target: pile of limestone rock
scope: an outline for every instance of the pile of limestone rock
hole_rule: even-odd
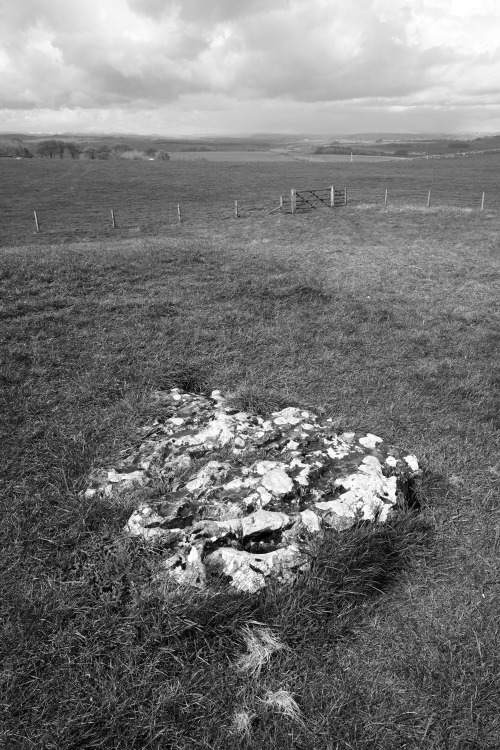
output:
[[[310,565],[306,551],[312,537],[328,529],[342,531],[362,521],[384,522],[394,510],[406,504],[420,470],[416,458],[386,444],[374,434],[359,436],[351,432],[336,434],[331,419],[320,419],[310,411],[290,407],[264,417],[233,409],[217,390],[208,397],[174,390],[154,394],[157,407],[155,422],[140,429],[140,444],[123,452],[121,460],[110,469],[95,471],[85,494],[87,498],[98,494],[111,499],[139,488],[166,486],[169,492],[163,498],[140,502],[124,527],[127,534],[159,541],[164,554],[157,579],[204,588],[213,576],[223,576],[239,591],[257,592],[271,579],[290,583]]]

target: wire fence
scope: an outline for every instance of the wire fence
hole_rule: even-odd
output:
[[[291,193],[278,195],[270,191],[263,191],[257,196],[247,196],[241,200],[234,199],[206,201],[183,199],[179,203],[166,202],[159,197],[143,201],[130,198],[107,205],[82,205],[61,199],[57,202],[41,201],[41,205],[31,208],[18,205],[2,212],[0,228],[0,244],[6,244],[62,236],[92,238],[115,233],[158,233],[172,226],[220,223],[240,219],[260,218],[292,213]],[[427,188],[392,184],[387,187],[381,182],[376,185],[363,185],[347,187],[347,201],[335,205],[335,211],[346,207],[411,208],[448,208],[476,210],[500,210],[500,190],[487,192],[469,188],[455,189],[441,184]],[[312,206],[304,206],[299,213],[314,211]],[[328,210],[327,206],[318,206],[319,210]]]
[[[428,208],[435,208],[439,207],[480,210],[485,209],[500,210],[500,194],[466,188],[462,190],[451,189],[441,185],[431,187],[427,189],[395,186],[385,187],[381,184],[378,188],[349,188],[348,193],[348,204],[353,205],[369,204],[387,207],[400,207],[407,206],[413,208],[423,207]]]
[[[500,153],[500,149],[496,148],[491,149],[471,150],[461,152],[455,152],[447,154],[437,153],[439,154],[422,154],[413,156],[395,157],[388,157],[392,160],[399,161],[413,161],[418,160],[441,159],[446,159],[470,157],[487,154],[496,154]]]
[[[20,241],[27,240],[34,235],[40,239],[44,236],[72,235],[92,237],[109,234],[118,230],[130,233],[155,233],[169,226],[209,224],[213,222],[224,222],[242,218],[262,217],[288,210],[285,202],[279,195],[259,194],[257,201],[229,199],[225,201],[204,201],[184,199],[180,203],[166,202],[160,198],[144,201],[131,199],[109,202],[108,206],[72,204],[62,200],[57,202],[40,201],[32,207],[16,206],[1,211],[0,222],[0,242],[5,245],[10,241]]]

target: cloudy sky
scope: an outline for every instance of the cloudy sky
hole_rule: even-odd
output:
[[[277,132],[339,133],[375,131],[500,132],[500,3],[496,0],[0,0],[0,131],[102,131],[174,134]]]

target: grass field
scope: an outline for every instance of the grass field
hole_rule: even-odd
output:
[[[323,154],[303,153],[285,149],[275,149],[263,151],[248,149],[244,151],[220,151],[190,152],[174,151],[170,153],[170,158],[175,161],[182,161],[191,160],[217,162],[276,162],[308,161],[314,163],[323,163],[333,165],[340,163],[346,163],[351,161],[350,155]],[[388,159],[388,156],[373,156],[355,155],[352,161],[361,162],[371,162]]]
[[[221,162],[241,162],[245,163],[252,162],[274,162],[293,161],[294,157],[285,151],[265,150],[251,150],[247,149],[239,151],[204,151],[200,152],[192,151],[174,151],[170,153],[170,158],[175,161],[197,160]]]
[[[170,162],[126,161],[19,160],[3,159],[0,164],[0,245],[34,243],[38,244],[84,239],[177,233],[177,204],[181,205],[183,220],[187,225],[209,225],[232,220],[234,215],[234,201],[238,199],[241,215],[247,217],[262,216],[279,205],[279,196],[284,195],[285,207],[289,206],[290,189],[336,186],[347,186],[352,205],[369,204],[383,205],[387,188],[389,206],[427,206],[428,191],[432,190],[431,207],[445,206],[479,209],[484,191],[486,209],[500,210],[500,186],[498,179],[500,154],[460,159],[423,162],[314,162],[305,160],[270,162],[211,162],[196,158]],[[33,211],[37,211],[41,232],[36,235]],[[117,230],[112,230],[111,209],[115,212]],[[185,152],[188,157],[198,157],[194,152]]]
[[[109,174],[106,164],[46,164],[17,162],[1,167],[11,219],[0,251],[2,475],[2,710],[0,746],[14,750],[134,749],[279,750],[495,750],[499,747],[500,641],[499,362],[500,278],[497,212],[356,205],[299,215],[249,214],[240,220],[188,221],[180,227],[157,223],[152,236],[117,231],[112,238],[89,231],[84,242],[62,227],[33,238],[19,218],[28,204],[82,212],[117,197],[146,208],[161,184],[169,200],[183,188],[185,197],[254,195],[258,183],[271,195],[294,182],[327,179],[328,170],[309,166],[225,165],[136,163]],[[293,590],[270,590],[254,596],[190,593],[165,605],[148,586],[151,560],[162,554],[120,534],[131,507],[79,498],[89,472],[133,442],[136,428],[152,417],[151,391],[176,385],[201,392],[219,387],[243,407],[263,411],[297,404],[333,417],[338,428],[374,432],[416,454],[424,467],[419,511],[402,514],[386,526],[330,535],[315,549],[312,573]],[[494,161],[480,169],[454,161],[432,165],[432,172],[392,165],[382,178],[427,184],[430,176],[457,191],[465,180],[495,189]],[[382,179],[365,166],[355,175],[361,187]],[[348,164],[338,175],[338,184],[348,180]]]

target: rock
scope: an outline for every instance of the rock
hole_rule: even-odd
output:
[[[265,574],[255,563],[255,556],[249,553],[231,548],[221,547],[206,557],[204,561],[207,570],[213,574],[217,574],[229,578],[232,585],[238,590],[243,592],[254,593],[265,586]]]
[[[135,484],[144,484],[146,478],[144,472],[140,470],[120,473],[113,469],[108,472],[108,481],[113,484],[117,483],[121,483],[123,489],[132,487]]]
[[[357,504],[357,496],[353,493],[348,497],[349,493],[344,493],[343,499],[338,498],[334,500],[315,503],[314,507],[318,510],[336,514],[338,516],[350,518],[355,518],[358,509]]]
[[[262,485],[273,495],[282,496],[280,495],[285,495],[293,490],[293,482],[286,472],[280,468],[275,468],[265,474],[262,478]]]
[[[306,549],[311,535],[325,535],[330,528],[340,532],[359,522],[383,522],[411,496],[412,486],[420,472],[416,456],[387,445],[372,432],[358,438],[353,432],[334,433],[332,419],[321,419],[311,412],[290,407],[269,415],[255,416],[231,408],[218,390],[207,397],[175,390],[153,394],[158,417],[140,429],[141,445],[123,452],[121,459],[109,468],[93,472],[84,496],[114,499],[123,494],[146,488],[171,487],[171,493],[156,501],[138,502],[125,527],[126,533],[149,541],[157,539],[166,555],[158,570],[158,582],[172,579],[177,585],[202,587],[210,585],[210,574],[222,573],[238,591],[257,592],[270,580],[290,582],[309,565]],[[186,480],[186,472],[196,459],[199,469]],[[265,450],[265,459],[254,460],[255,451]],[[224,460],[218,460],[222,449]]]
[[[269,504],[273,499],[273,497],[270,492],[269,492],[262,486],[257,486],[257,492],[259,493],[261,506],[265,506]]]
[[[132,515],[129,519],[124,530],[133,536],[140,536],[147,540],[154,538],[165,538],[172,539],[172,531],[180,531],[180,527],[174,525],[170,528],[163,526],[164,518],[148,505],[141,505]],[[177,537],[182,538],[181,533]]]
[[[231,467],[226,463],[222,463],[215,461],[209,461],[197,474],[193,479],[186,483],[185,488],[188,492],[194,492],[203,490],[212,485],[225,478]]]
[[[261,461],[256,464],[255,469],[259,475],[263,476],[274,469],[278,467],[278,462],[274,461]]]
[[[184,528],[192,524],[196,510],[196,507],[186,498],[175,502],[162,502],[156,511],[164,519],[161,523],[162,528]]]
[[[166,579],[168,581],[173,580],[179,584],[184,585],[193,586],[197,588],[204,588],[206,581],[206,574],[205,567],[201,558],[200,549],[194,545],[189,545],[182,548],[174,555],[166,559],[163,563],[156,580]]]
[[[255,593],[266,585],[266,579],[271,577],[283,583],[292,583],[297,571],[306,569],[308,561],[305,555],[301,553],[297,547],[291,546],[265,554],[254,554],[230,548],[219,548],[205,558],[205,566],[213,572],[228,577],[235,588],[241,592]]]
[[[404,460],[408,465],[412,471],[416,472],[420,469],[419,468],[418,462],[415,456],[411,455],[404,456]]]
[[[382,438],[376,436],[370,433],[369,432],[366,436],[359,439],[359,442],[363,447],[372,449],[376,447],[378,443],[382,442]]]
[[[274,421],[277,423],[285,424],[287,423],[293,425],[297,424],[302,421],[302,417],[299,409],[294,407],[287,407],[282,410],[277,412],[273,412],[272,415],[275,419]],[[276,422],[278,418],[281,422]]]
[[[396,502],[397,480],[395,476],[388,477],[384,476],[381,463],[375,456],[369,455],[364,458],[357,472],[335,480],[335,485],[346,490],[338,497],[343,506],[360,511],[364,520],[373,520],[377,515],[382,522],[386,520],[389,512]]]
[[[245,412],[239,412],[234,415],[234,417],[235,419],[241,422],[247,421],[249,419],[249,415]]]
[[[355,433],[351,432],[345,432],[340,435],[340,439],[347,443],[352,444],[355,440]]]
[[[260,509],[259,510],[243,518],[241,522],[242,536],[244,538],[259,534],[263,534],[276,531],[285,528],[291,524],[290,518],[283,513],[267,511]]]
[[[311,533],[318,533],[321,529],[321,521],[317,514],[313,512],[310,508],[306,510],[301,512],[300,517],[303,524],[308,530]]]
[[[197,523],[191,528],[191,534],[196,537],[207,537],[214,541],[229,535],[238,536],[242,536],[242,518],[232,518],[224,521],[205,520]]]

